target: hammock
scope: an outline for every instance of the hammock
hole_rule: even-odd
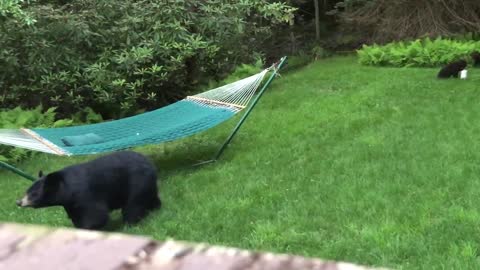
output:
[[[264,70],[260,73],[234,83],[193,96],[187,98],[162,108],[149,112],[118,120],[96,124],[59,128],[39,128],[14,130],[8,129],[0,130],[0,143],[58,155],[77,155],[94,154],[119,150],[142,145],[160,143],[174,140],[191,135],[210,128],[230,118],[243,109],[251,98],[268,70]],[[75,144],[75,139],[80,140],[86,136],[85,142]],[[89,135],[94,138],[89,140]],[[73,144],[68,142],[74,140]]]
[[[253,107],[275,76],[287,57],[283,57],[280,62],[252,76],[193,96],[189,96],[177,102],[159,109],[130,117],[112,121],[95,124],[58,128],[42,128],[0,129],[0,144],[8,145],[52,154],[65,156],[95,154],[114,151],[150,144],[156,144],[180,139],[209,129],[227,120],[244,109],[251,101],[264,78],[269,71],[274,71],[259,93],[233,132],[222,147],[216,157],[230,141]],[[0,162],[0,166],[20,173],[7,164]]]

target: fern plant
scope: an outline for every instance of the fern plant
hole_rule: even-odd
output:
[[[443,65],[454,60],[463,59],[470,61],[470,54],[475,51],[480,51],[480,41],[466,40],[454,40],[438,38],[434,40],[428,38],[415,40],[410,42],[397,42],[391,43],[381,46],[376,44],[370,45],[365,45],[357,52],[360,64],[368,65],[406,67],[414,66],[419,67],[431,67]]]

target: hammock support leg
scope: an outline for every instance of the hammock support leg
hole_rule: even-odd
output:
[[[243,115],[227,139],[216,154],[213,160],[211,161],[203,162],[206,163],[212,162],[218,160],[226,148],[240,128],[263,94],[268,87],[276,76],[277,76],[278,72],[284,64],[287,58],[285,55],[284,57],[282,57],[278,65],[274,68],[273,72],[267,81],[253,101],[251,105]]]
[[[36,178],[28,174],[13,166],[4,162],[0,161],[0,168],[3,168],[19,175],[31,181],[35,181],[36,179]]]

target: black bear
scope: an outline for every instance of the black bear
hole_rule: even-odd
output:
[[[453,76],[454,77],[458,78],[459,76],[459,72],[463,70],[467,67],[467,62],[464,60],[457,60],[459,61],[452,62],[442,68],[438,74],[438,78],[449,78]]]
[[[109,211],[116,209],[122,209],[123,220],[127,223],[133,224],[138,222],[152,210],[160,207],[161,203],[158,193],[156,169],[144,155],[130,151],[118,152],[84,163],[67,167],[61,170],[45,175],[40,171],[39,179],[34,182],[22,199],[17,201],[17,206],[39,208],[53,206],[63,206],[65,210],[75,227],[86,229],[100,229],[106,225],[109,219]]]
[[[476,67],[480,66],[480,52],[476,51],[472,53],[471,52],[471,56],[473,60],[473,65]]]

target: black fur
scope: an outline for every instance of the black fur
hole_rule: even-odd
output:
[[[27,195],[24,199],[29,202],[28,206],[35,208],[54,206],[63,206],[75,227],[86,229],[99,229],[105,226],[109,219],[109,211],[116,209],[122,209],[123,220],[127,223],[134,223],[138,222],[147,215],[149,211],[161,207],[161,202],[158,196],[157,177],[155,168],[143,155],[129,151],[124,151],[111,154],[86,163],[71,166],[44,176],[40,172],[39,177],[27,191]],[[17,204],[22,205],[20,199]]]
[[[480,66],[480,52],[476,51],[472,53],[471,56],[473,60],[473,66],[478,67]]]
[[[447,65],[440,70],[437,77],[440,78],[448,78],[453,77],[458,78],[459,76],[459,72],[466,68],[468,63],[464,60],[460,60],[458,61],[452,62]]]

